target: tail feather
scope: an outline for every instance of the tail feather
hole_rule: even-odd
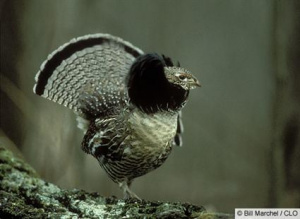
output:
[[[35,78],[36,82],[33,91],[37,94],[67,107],[76,112],[81,112],[81,105],[83,101],[79,101],[83,93],[91,95],[96,95],[98,99],[106,99],[104,91],[111,90],[116,93],[125,86],[123,81],[131,65],[137,56],[143,54],[142,51],[131,44],[117,37],[112,36],[108,34],[94,34],[73,39],[69,42],[60,47],[48,56],[47,60],[45,60]],[[88,108],[95,108],[98,106],[92,105]]]

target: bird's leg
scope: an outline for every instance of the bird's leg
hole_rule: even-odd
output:
[[[141,200],[135,193],[130,190],[130,186],[132,182],[133,181],[124,181],[120,183],[119,182],[119,187],[123,190],[124,198],[124,199],[135,198],[141,201]]]

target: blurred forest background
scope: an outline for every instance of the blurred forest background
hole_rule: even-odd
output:
[[[146,52],[156,52],[165,54],[180,62],[182,66],[188,69],[200,80],[203,87],[192,92],[189,101],[183,113],[185,132],[183,138],[184,144],[183,148],[175,148],[166,163],[159,169],[135,180],[133,190],[141,197],[148,200],[179,201],[208,206],[212,209],[232,213],[235,207],[300,207],[300,63],[300,1],[294,0],[285,1],[267,0],[207,0],[191,1],[169,0],[130,0],[126,1],[108,0],[25,0],[0,0],[1,35],[1,87],[0,91],[1,105],[1,128],[0,133],[1,143],[20,154],[37,170],[41,177],[64,188],[78,188],[90,191],[96,191],[105,196],[115,195],[121,197],[118,186],[109,179],[93,157],[82,153],[80,146],[83,135],[77,128],[74,114],[68,109],[33,94],[34,77],[48,54],[72,38],[93,33],[110,33],[129,41]]]

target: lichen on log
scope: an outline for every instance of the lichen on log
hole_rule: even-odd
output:
[[[64,190],[53,184],[46,182],[40,178],[34,169],[22,159],[17,157],[2,145],[0,145],[0,218],[232,218],[232,215],[213,213],[206,212],[204,208],[186,203],[177,203],[154,201],[139,201],[135,199],[124,200],[113,197],[104,197],[96,193],[91,193],[76,189],[70,190]]]

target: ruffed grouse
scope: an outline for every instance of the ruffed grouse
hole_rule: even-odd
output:
[[[181,110],[184,106],[188,98],[189,90],[200,86],[199,82],[189,71],[174,65],[170,58],[153,54],[145,54],[139,49],[128,42],[108,34],[95,34],[76,38],[60,47],[48,56],[48,58],[42,65],[36,76],[36,83],[34,87],[34,93],[72,109],[77,115],[78,125],[85,133],[82,145],[83,151],[94,156],[98,160],[100,165],[114,182],[118,183],[124,192],[124,196],[138,198],[129,188],[134,178],[141,176],[157,168],[166,160],[172,149],[173,145],[181,146],[181,139],[180,135],[182,131],[181,116]]]

